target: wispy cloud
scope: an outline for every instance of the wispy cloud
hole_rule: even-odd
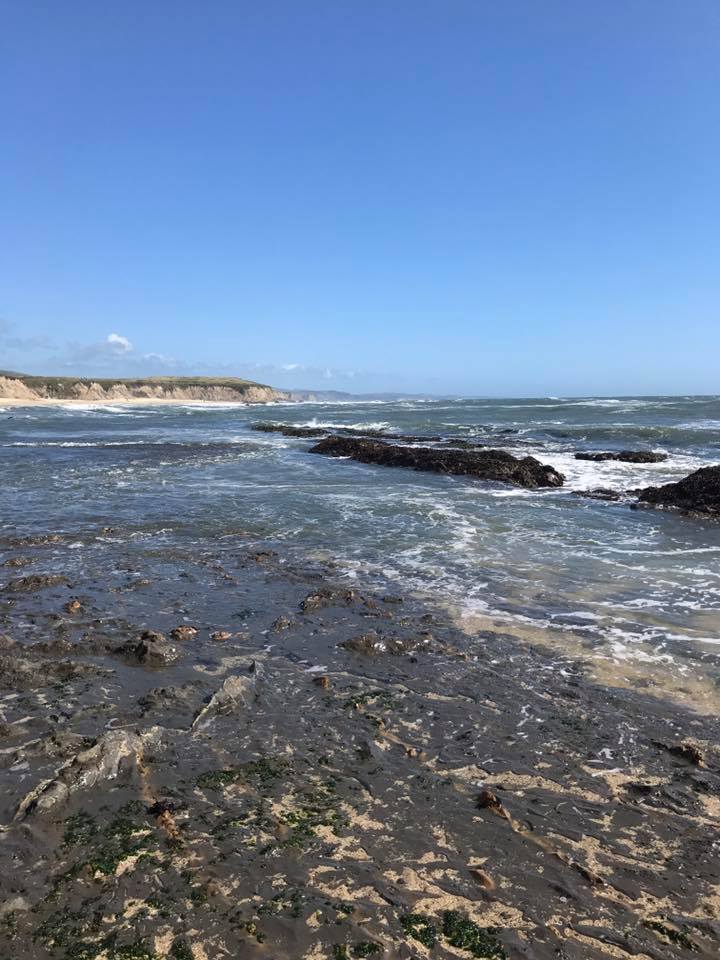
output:
[[[99,374],[114,376],[139,376],[163,373],[179,372],[185,365],[177,361],[171,356],[156,352],[143,352],[137,349],[128,336],[117,332],[111,332],[103,339],[87,343],[70,342],[46,361],[52,369],[67,373],[88,376]]]
[[[52,349],[54,345],[52,340],[45,336],[18,336],[15,332],[16,328],[7,321],[0,319],[0,346],[5,350],[16,352],[34,352]]]
[[[242,360],[189,362],[165,352],[144,351],[118,328],[91,342],[70,341],[63,344],[43,336],[20,336],[9,323],[0,320],[0,366],[27,372],[50,373],[88,377],[98,376],[136,377],[158,375],[219,375],[244,377],[287,389],[319,389],[347,391],[382,387],[379,376],[372,373],[292,360],[285,362],[265,362]]]

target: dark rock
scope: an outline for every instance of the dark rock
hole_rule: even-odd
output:
[[[677,744],[670,744],[659,741],[654,741],[656,745],[666,750],[670,753],[696,766],[703,767],[705,763],[704,757],[699,745],[690,740],[686,740]]]
[[[232,638],[232,633],[225,631],[215,631],[210,635],[210,639],[216,642],[224,642]]]
[[[451,475],[467,476],[479,479],[504,482],[532,489],[543,487],[561,487],[565,477],[549,465],[543,464],[531,456],[519,459],[504,451],[496,450],[475,451],[402,446],[366,439],[332,436],[320,441],[309,452],[336,457],[346,457],[363,463],[402,467]]]
[[[31,564],[34,562],[34,558],[22,557],[12,557],[3,562],[2,566],[5,567],[20,568]]]
[[[372,631],[347,640],[340,644],[344,648],[352,652],[370,656],[385,654],[397,656],[412,652],[420,648],[428,647],[432,640],[430,634],[422,634],[418,636],[399,637],[393,636],[384,636]]]
[[[29,546],[38,546],[53,545],[61,543],[64,538],[58,534],[51,534],[47,535],[42,535],[10,538],[6,541],[8,545],[14,548]]]
[[[194,639],[198,632],[197,628],[187,625],[181,625],[176,627],[171,631],[170,636],[175,640],[179,642],[185,642]]]
[[[67,577],[60,575],[43,575],[35,574],[24,577],[17,578],[8,582],[5,589],[10,592],[33,592],[48,587],[68,583]]]
[[[311,612],[325,607],[342,605],[349,606],[362,599],[352,590],[338,590],[322,589],[308,595],[300,604],[301,611],[305,613]]]
[[[503,805],[494,792],[487,788],[483,788],[480,792],[477,799],[477,805],[478,809],[488,809],[500,816],[504,817],[508,816]]]
[[[250,428],[258,432],[277,433],[287,437],[304,438],[315,438],[336,435],[348,437],[383,439],[411,442],[438,442],[444,440],[444,437],[436,436],[393,434],[383,430],[358,428],[338,426],[322,427],[296,426],[290,424],[274,423],[256,423]]]
[[[664,453],[649,451],[626,451],[612,452],[579,452],[574,454],[575,460],[584,460],[597,462],[610,461],[617,461],[642,464],[662,462],[668,460],[668,455]]]
[[[639,493],[639,501],[656,506],[674,507],[685,511],[720,517],[720,465],[699,469],[680,481],[657,487],[644,488]]]
[[[325,436],[330,432],[328,428],[294,426],[288,424],[274,423],[256,423],[251,426],[253,431],[268,433],[278,433],[287,437],[310,438]]]
[[[179,653],[176,647],[167,641],[163,634],[152,631],[145,631],[141,636],[139,641],[131,641],[115,649],[115,653],[141,664],[152,667],[168,665],[178,659]]]
[[[622,499],[622,493],[609,488],[596,488],[591,490],[576,490],[572,492],[576,495],[587,498],[606,501],[616,502]]]
[[[72,614],[79,613],[82,609],[82,605],[80,601],[76,598],[71,598],[71,600],[66,603],[64,608],[67,613]]]
[[[172,814],[177,812],[186,808],[187,804],[170,799],[161,799],[155,801],[153,804],[147,807],[147,813],[151,816],[160,817],[165,814]]]
[[[272,625],[272,629],[277,632],[285,631],[291,628],[295,625],[293,620],[287,616],[281,616],[276,619]]]

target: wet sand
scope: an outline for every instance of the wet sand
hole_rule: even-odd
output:
[[[72,538],[5,539],[0,558],[0,818],[4,868],[0,880],[0,957],[4,960],[215,960],[221,958],[487,957],[492,958],[649,958],[716,957],[720,946],[720,759],[717,717],[629,682],[592,674],[574,652],[478,624],[462,631],[451,612],[380,587],[351,589],[331,562],[293,557],[239,534],[185,550],[144,542],[121,544],[105,529]]]

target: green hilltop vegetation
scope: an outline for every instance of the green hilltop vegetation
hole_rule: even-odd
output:
[[[21,381],[31,388],[53,388],[58,389],[77,384],[98,384],[105,387],[121,384],[129,387],[158,384],[182,387],[193,386],[224,386],[234,388],[241,388],[251,386],[269,386],[255,381],[235,377],[169,376],[158,376],[139,378],[116,378],[30,375],[11,371],[0,370],[0,376]]]

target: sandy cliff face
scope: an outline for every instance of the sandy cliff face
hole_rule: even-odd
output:
[[[37,394],[23,383],[22,381],[0,376],[0,397],[11,399],[22,399],[33,400],[38,399]]]
[[[288,399],[288,395],[269,387],[251,384],[235,386],[214,384],[201,385],[197,384],[180,385],[173,383],[145,383],[129,384],[120,382],[108,384],[79,380],[73,383],[63,385],[62,391],[54,390],[51,384],[35,387],[31,387],[20,379],[0,376],[0,398],[34,401],[41,400],[76,400],[88,402],[117,401],[137,399],[157,399],[164,400],[257,403],[264,403]]]

